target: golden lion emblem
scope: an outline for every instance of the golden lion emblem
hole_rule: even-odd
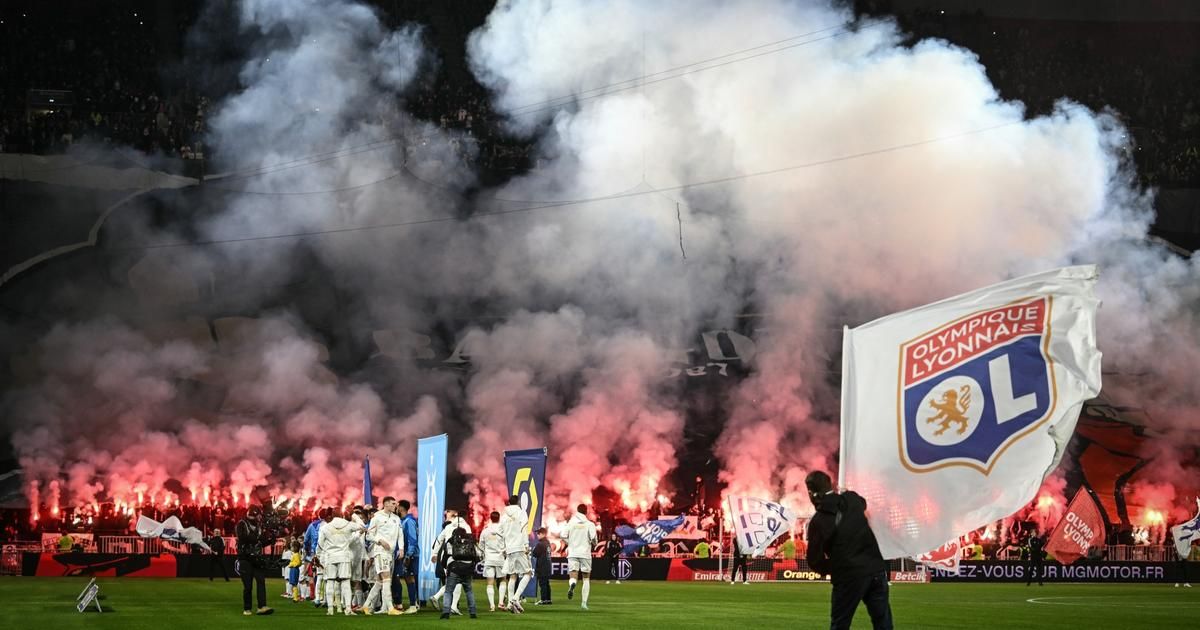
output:
[[[938,412],[925,420],[929,423],[940,422],[940,426],[933,434],[939,436],[946,432],[954,422],[958,424],[957,433],[961,435],[967,431],[969,421],[965,414],[970,409],[971,399],[971,391],[969,385],[964,385],[957,390],[951,389],[944,392],[938,401],[930,401],[929,405]]]

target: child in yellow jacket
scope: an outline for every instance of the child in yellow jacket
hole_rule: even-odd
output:
[[[300,567],[302,563],[303,555],[301,552],[299,543],[294,540],[291,544],[291,557],[288,565],[289,571],[288,578],[293,596],[293,601],[297,603],[301,601],[300,594],[300,590],[298,586]]]

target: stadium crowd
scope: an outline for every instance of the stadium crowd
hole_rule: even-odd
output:
[[[166,20],[139,12],[135,2],[125,12],[81,5],[71,11],[9,7],[0,14],[0,152],[59,153],[85,139],[183,159],[202,157],[206,114],[221,94],[200,94],[176,62],[184,53],[187,30],[199,10],[199,3],[183,3]],[[1048,112],[1053,102],[1065,96],[1096,109],[1113,108],[1134,135],[1136,161],[1146,184],[1170,187],[1200,186],[1200,105],[1193,78],[1200,72],[1200,59],[1186,52],[1197,34],[1195,25],[1138,25],[1009,19],[919,11],[899,16],[903,28],[917,36],[943,38],[976,51],[1003,97],[1025,101],[1034,113]],[[427,38],[448,61],[402,96],[405,108],[419,118],[463,132],[455,144],[464,162],[501,176],[529,168],[532,144],[506,136],[490,108],[487,93],[465,70],[463,42],[489,11],[491,2],[480,0],[450,9],[377,3],[392,24],[414,20],[427,25]],[[71,92],[67,108],[31,104],[31,90],[62,90]]]

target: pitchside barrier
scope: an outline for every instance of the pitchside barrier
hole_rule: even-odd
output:
[[[214,568],[211,556],[195,554],[117,554],[18,552],[21,556],[20,575],[31,576],[139,577],[208,577]],[[729,581],[729,562],[714,559],[652,558],[620,558],[613,563],[598,557],[593,564],[592,579],[605,580],[704,581],[708,582]],[[1082,582],[1169,583],[1183,580],[1181,562],[1132,562],[1105,560],[1101,561],[1081,561],[1067,567],[1051,561],[1045,563],[1047,583]],[[1023,563],[1007,561],[963,561],[958,576],[939,570],[919,570],[909,562],[892,561],[890,569],[893,583],[914,582],[1023,582],[1027,577]],[[804,560],[755,559],[749,562],[748,574],[750,582],[817,582],[825,579],[809,568]],[[551,578],[562,579],[567,577],[567,559],[553,558],[551,568]],[[227,574],[235,577],[239,568],[234,556],[223,557]],[[1200,562],[1191,562],[1188,571],[1189,576],[1200,575]],[[476,574],[483,574],[481,565]]]

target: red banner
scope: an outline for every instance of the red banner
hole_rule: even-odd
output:
[[[1046,551],[1050,553],[1062,564],[1071,564],[1080,558],[1086,556],[1090,547],[1103,543],[1105,528],[1104,521],[1095,501],[1085,488],[1081,488],[1072,501],[1066,513],[1059,522],[1047,541]]]
[[[97,577],[177,577],[176,556],[171,554],[136,554],[42,553],[38,557],[34,576],[57,577],[88,576]]]

